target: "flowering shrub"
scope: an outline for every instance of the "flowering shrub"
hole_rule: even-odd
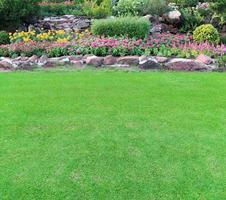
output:
[[[47,31],[49,32],[45,32],[39,33],[39,34],[34,31],[23,32],[25,31],[20,32],[16,31],[16,32],[12,34],[11,32],[10,37],[10,39],[11,43],[25,41],[23,42],[38,41],[51,41],[66,42],[71,40],[72,39],[72,35],[71,33],[67,33],[63,30],[54,31],[52,30]]]
[[[125,38],[109,37],[97,37],[93,36],[85,37],[78,38],[75,40],[60,42],[53,42],[45,40],[43,41],[33,41],[26,42],[22,41],[14,43],[8,45],[0,46],[0,56],[24,55],[29,56],[34,55],[32,54],[38,55],[47,54],[51,57],[55,57],[69,55],[78,55],[93,54],[99,56],[113,55],[114,56],[136,55],[159,56],[176,57],[189,58],[193,58],[197,57],[200,53],[214,57],[222,56],[226,54],[226,46],[222,44],[223,45],[215,45],[207,42],[201,43],[194,42],[192,36],[187,36],[180,34],[174,35],[166,33],[168,34],[157,34],[144,39]]]
[[[70,32],[68,33],[63,30],[50,30],[46,32],[42,31],[41,33],[37,33],[36,31],[30,31],[26,32],[24,31],[20,32],[16,31],[14,34],[10,33],[10,41],[11,43],[20,42],[42,41],[46,41],[59,42],[61,43],[62,42],[64,43],[72,40],[73,39],[75,40],[80,39],[84,37],[88,37],[90,34],[90,33],[87,29],[86,31],[81,33],[75,32]]]

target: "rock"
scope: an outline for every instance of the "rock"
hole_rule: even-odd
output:
[[[139,68],[144,69],[157,69],[161,68],[161,66],[155,58],[149,57],[140,57],[139,62]]]
[[[176,10],[172,11],[171,11],[167,13],[163,14],[163,17],[164,21],[165,21],[171,24],[180,24],[182,21],[182,15],[180,11]]]
[[[48,58],[47,61],[43,66],[46,67],[54,67],[58,65],[63,65],[70,64],[70,60],[69,57],[65,56],[61,57]]]
[[[168,32],[170,29],[168,25],[163,23],[158,23],[160,24],[153,25],[153,26],[150,30],[151,33],[161,33]]]
[[[117,58],[110,55],[108,57],[107,55],[104,59],[104,60],[103,64],[106,65],[113,65],[117,62]]]
[[[214,69],[214,67],[212,66],[206,65],[200,62],[190,59],[174,58],[175,59],[171,59],[169,62],[165,63],[166,68],[171,70],[186,71],[210,71]]]
[[[89,65],[95,65],[93,66],[98,67],[102,65],[103,63],[104,58],[95,56],[88,56],[86,59],[86,64]]]
[[[32,63],[28,61],[18,61],[16,62],[17,66],[16,69],[23,70],[30,70],[34,68],[35,67],[35,63]]]
[[[11,61],[8,59],[3,59],[5,60],[1,60],[0,63],[0,68],[3,70],[10,70],[14,68],[12,61]]]
[[[42,55],[39,59],[37,64],[39,65],[37,66],[44,66],[48,61],[48,57],[46,55]]]
[[[168,32],[173,33],[171,34],[175,34],[179,32],[178,26],[177,28],[175,25],[169,25],[168,28]]]
[[[213,63],[213,59],[208,56],[204,55],[205,54],[200,54],[196,59],[196,61],[203,63],[207,65],[209,65]]]
[[[139,56],[124,56],[126,57],[122,57],[118,58],[117,63],[119,64],[123,64],[133,66],[137,66],[139,63]]]
[[[71,31],[75,29],[79,30],[83,30],[89,28],[91,24],[91,19],[86,17],[79,17],[72,15],[64,15],[62,16],[50,17],[46,17],[43,19],[39,20],[34,24],[29,26],[30,29],[35,29],[36,31],[40,31],[42,27],[43,28],[46,30],[60,30],[62,29],[66,31],[67,32]]]
[[[27,60],[32,63],[37,63],[38,61],[38,56],[34,55],[32,56]]]
[[[165,57],[158,56],[154,58],[158,61],[156,62],[163,63],[164,63],[168,61],[168,58],[166,57]]]
[[[84,61],[80,60],[75,61],[77,60],[73,60],[70,62],[73,66],[78,67],[84,67],[83,62]]]

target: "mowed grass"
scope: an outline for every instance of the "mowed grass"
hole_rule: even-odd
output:
[[[80,71],[28,72],[4,73],[0,74],[0,200],[23,200],[59,200],[92,199],[101,200],[178,200],[222,200],[226,198],[226,75],[222,73],[187,73],[153,72],[134,72],[95,70]]]

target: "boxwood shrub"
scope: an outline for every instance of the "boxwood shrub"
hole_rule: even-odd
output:
[[[148,35],[150,28],[150,24],[148,20],[144,18],[134,17],[121,17],[117,18],[112,18],[106,19],[94,20],[92,25],[91,30],[94,35],[98,35],[111,36],[111,37],[116,36],[126,36],[133,38],[144,38]]]
[[[205,24],[203,25],[202,25],[196,28],[194,32],[193,33],[193,37],[196,42],[206,42],[206,41],[211,43],[218,44],[220,41],[220,36],[216,28],[212,27],[214,26],[210,24]]]

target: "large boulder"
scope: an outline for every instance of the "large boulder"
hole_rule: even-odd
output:
[[[161,66],[155,58],[149,57],[145,57],[143,56],[139,58],[139,68],[144,69],[160,69],[161,67]]]
[[[169,62],[165,63],[166,68],[170,70],[187,71],[210,71],[214,69],[214,67],[197,61],[195,60],[190,59],[174,58],[175,59],[171,59]]]
[[[39,59],[37,63],[38,66],[42,66],[46,65],[48,61],[48,57],[46,55],[42,55]]]
[[[172,11],[170,11],[164,14],[163,17],[164,21],[170,24],[180,24],[182,21],[182,15],[180,11],[176,10]]]
[[[4,60],[0,60],[0,68],[3,70],[10,70],[14,68],[13,65],[12,61],[9,59],[2,59]]]
[[[139,63],[139,56],[124,56],[126,57],[122,57],[118,58],[117,63],[119,64],[133,66],[137,66]]]
[[[163,23],[159,23],[157,24],[153,24],[152,28],[150,29],[150,33],[161,33],[170,31],[170,28],[167,24]]]
[[[110,56],[106,56],[104,59],[104,60],[103,64],[106,65],[113,65],[117,62],[117,58],[112,56],[113,55],[108,55]]]
[[[203,63],[207,65],[209,65],[213,63],[213,59],[208,56],[204,55],[205,54],[200,54],[196,59],[197,61]]]
[[[88,65],[92,65],[96,67],[99,67],[103,64],[104,58],[95,56],[88,56],[86,59],[86,64]]]

